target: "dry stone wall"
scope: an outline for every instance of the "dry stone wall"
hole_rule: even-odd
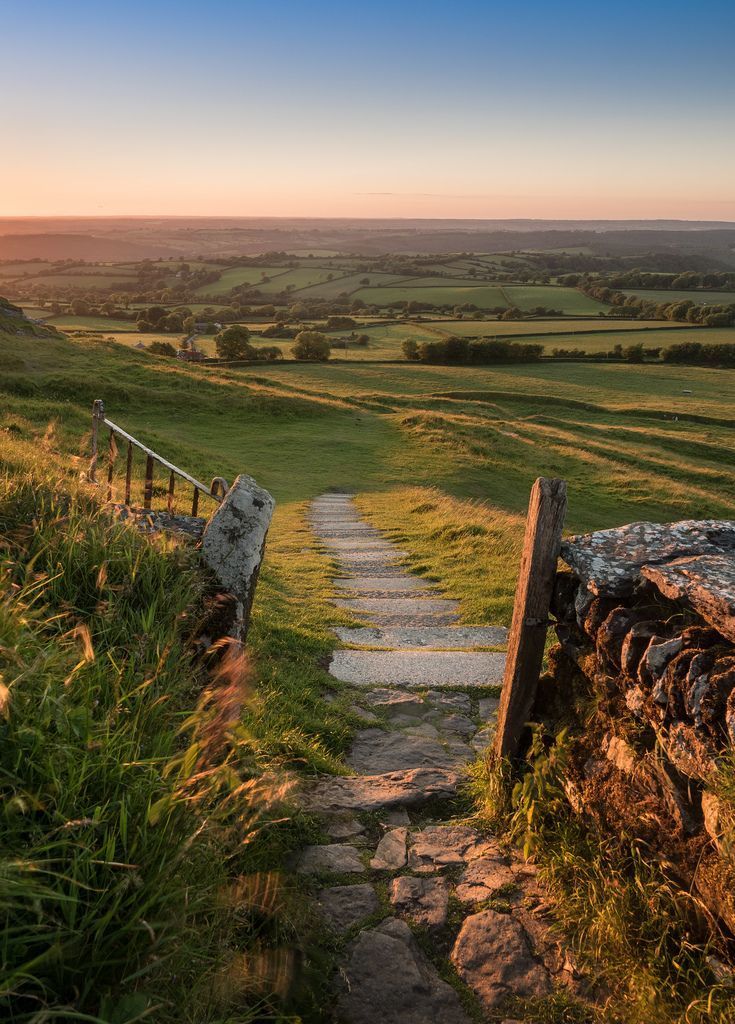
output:
[[[735,815],[723,792],[723,780],[735,773],[735,522],[705,520],[666,524],[639,523],[569,539],[562,545],[562,558],[568,568],[558,573],[552,605],[559,645],[550,653],[550,674],[542,683],[537,712],[562,716],[574,705],[596,709],[576,732],[566,792],[575,811],[592,818],[605,833],[635,835],[649,844],[652,855],[664,858],[685,887],[692,888],[710,915],[709,925],[727,937],[735,933],[735,874],[732,841],[735,837]]]

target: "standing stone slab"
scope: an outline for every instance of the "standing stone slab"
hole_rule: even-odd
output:
[[[239,475],[207,525],[202,538],[201,553],[202,559],[215,575],[220,585],[234,596],[236,601],[233,629],[235,637],[244,642],[246,638],[252,604],[275,502],[269,492],[260,487],[252,477]]]
[[[343,970],[344,990],[338,1002],[337,1013],[338,1019],[350,1024],[471,1024],[454,989],[441,979],[435,969],[421,952],[407,925],[397,919],[389,919],[374,929],[361,932],[352,947],[349,961]]]

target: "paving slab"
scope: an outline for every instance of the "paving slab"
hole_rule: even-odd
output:
[[[367,883],[337,886],[321,890],[317,898],[323,914],[331,928],[336,932],[343,933],[362,920],[377,912],[380,906],[378,897],[372,886]]]
[[[400,557],[395,553],[401,551],[396,546],[388,544],[381,539],[369,537],[361,537],[359,538],[321,538],[322,546],[348,557],[357,557],[369,552],[374,554],[378,553]]]
[[[392,576],[384,576],[372,575],[341,578],[336,578],[332,581],[339,589],[349,592],[378,591],[400,593],[417,593],[427,594],[436,593],[435,587],[420,578],[403,573]]]
[[[296,870],[300,873],[364,873],[365,867],[358,851],[354,846],[339,844],[328,844],[319,846],[308,846],[303,849],[296,863]]]
[[[438,651],[367,651],[339,650],[334,652],[329,668],[330,674],[339,680],[356,686],[437,687],[470,687],[498,685],[502,682],[505,660],[505,655],[501,653]]]
[[[359,617],[365,617],[374,625],[382,627],[405,626],[438,626],[455,624],[459,617],[454,613],[413,614],[409,613],[390,614],[374,613],[367,615],[363,613],[354,613]]]
[[[444,1024],[471,1024],[461,1005],[458,995],[451,986],[440,978],[437,971],[422,952],[405,922],[392,918],[381,923],[377,928],[360,932],[350,950],[348,961],[339,971],[342,989],[337,1008],[337,1018],[347,1024],[424,1024],[434,1021]]]
[[[371,870],[379,870],[394,871],[399,870],[405,866],[407,857],[406,847],[408,830],[403,826],[387,832],[380,841],[373,857],[370,861]]]
[[[428,736],[408,734],[404,732],[387,732],[380,729],[371,728],[359,731],[356,735],[346,760],[351,767],[360,772],[385,773],[422,767],[446,768],[469,762],[474,756],[472,750],[464,745],[448,749],[436,739]]]
[[[500,646],[507,642],[507,630],[503,627],[481,626],[462,626],[440,627],[425,626],[419,627],[373,628],[369,627],[355,628],[342,627],[336,628],[334,632],[343,643],[370,647],[400,649],[415,649],[431,648],[439,650],[448,649]]]
[[[442,877],[420,877],[402,876],[393,880],[390,890],[390,900],[398,911],[406,915],[413,924],[432,929],[441,928],[447,920],[449,889],[447,880]]]
[[[430,801],[455,798],[462,776],[461,770],[455,767],[442,768],[429,767],[377,774],[343,778],[339,777],[324,778],[305,788],[303,796],[303,808],[318,814],[332,814],[350,811],[363,811],[367,812],[405,808],[418,808]]]
[[[550,978],[544,967],[533,954],[528,936],[523,927],[514,917],[488,909],[465,919],[451,954],[451,959],[463,981],[475,992],[484,1008],[495,1009],[510,997],[525,998],[538,998],[549,994],[552,989]]]
[[[395,598],[359,598],[337,599],[335,603],[350,610],[361,612],[366,614],[375,613],[395,615],[400,614],[444,614],[456,612],[459,608],[459,602],[455,600],[442,598],[419,598],[397,597]]]

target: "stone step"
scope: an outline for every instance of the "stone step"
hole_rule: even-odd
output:
[[[329,538],[322,541],[323,546],[337,552],[348,554],[360,554],[364,552],[378,552],[391,554],[401,549],[380,538],[360,538],[356,539],[344,538]]]
[[[382,773],[419,768],[431,768],[444,769],[468,763],[474,756],[474,751],[459,738],[454,738],[452,743],[442,744],[439,739],[428,735],[417,735],[399,731],[388,732],[378,728],[370,728],[357,733],[346,762],[358,772]]]
[[[372,575],[372,577],[361,577],[334,581],[339,594],[344,597],[394,597],[405,596],[427,598],[441,596],[439,592],[416,578],[403,575],[395,575],[395,577],[381,577],[381,575]]]
[[[395,593],[419,593],[426,594],[437,593],[434,587],[419,578],[404,573],[399,575],[389,576],[368,575],[333,579],[335,586],[340,590],[351,593],[362,593],[368,591],[379,591]]]
[[[368,615],[375,613],[387,615],[425,615],[455,613],[459,608],[459,602],[451,599],[439,598],[398,597],[390,598],[361,598],[343,598],[334,600],[336,604],[351,611]]]
[[[450,799],[455,796],[463,776],[460,768],[441,768],[427,767],[370,775],[322,778],[304,791],[302,806],[308,811],[322,815],[338,814],[349,811],[371,812],[396,808],[417,808],[433,800]]]
[[[368,647],[409,650],[414,649],[466,649],[482,647],[501,646],[507,644],[507,631],[506,627],[484,626],[452,626],[446,627],[428,626],[408,627],[381,628],[367,627],[355,628],[339,627],[334,630],[340,641],[346,644]]]
[[[505,655],[501,653],[454,651],[369,651],[339,650],[334,652],[329,668],[329,673],[339,680],[356,686],[367,687],[378,685],[412,688],[427,688],[442,687],[463,688],[501,685],[505,664]]]

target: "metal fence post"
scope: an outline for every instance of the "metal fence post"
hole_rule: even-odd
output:
[[[96,483],[96,471],[98,459],[98,435],[100,423],[104,421],[105,415],[104,401],[100,399],[93,401],[92,418],[92,426],[91,455],[88,474],[88,480],[92,483]]]

